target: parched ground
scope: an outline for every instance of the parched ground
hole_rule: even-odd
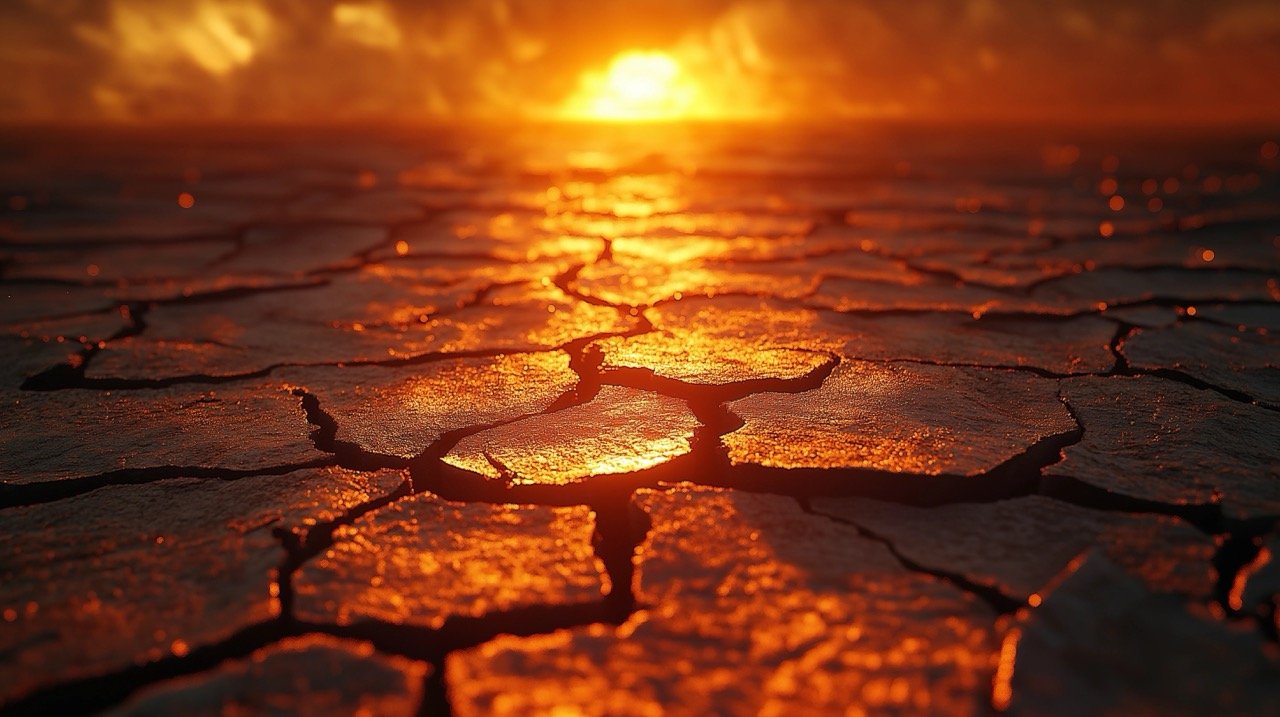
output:
[[[1254,714],[1280,714],[1280,167],[1268,138],[1078,136],[948,130],[529,127],[514,131],[13,133],[0,146],[0,398],[0,712],[7,714],[418,714],[495,715]]]

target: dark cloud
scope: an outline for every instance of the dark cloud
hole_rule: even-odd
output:
[[[734,112],[818,116],[897,114],[927,118],[999,116],[1004,117],[1210,120],[1277,119],[1280,109],[1274,78],[1280,75],[1280,6],[1273,2],[1088,1],[984,0],[886,3],[869,0],[717,0],[699,3],[692,0],[342,0],[13,0],[0,6],[0,68],[7,79],[0,91],[0,117],[12,120],[183,119],[307,120],[475,115],[550,114],[575,90],[583,73],[603,66],[616,52],[635,48],[662,49],[677,57],[719,105]]]

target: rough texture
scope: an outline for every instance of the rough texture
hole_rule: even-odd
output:
[[[260,294],[231,301],[176,305],[158,309],[148,315],[148,332],[113,343],[90,364],[89,376],[117,378],[171,377],[204,374],[221,376],[249,374],[283,364],[301,364],[387,361],[427,354],[537,350],[557,347],[574,339],[624,331],[633,323],[612,309],[574,302],[550,290],[539,289],[519,297],[491,296],[476,303],[477,286],[424,283],[420,277],[391,275],[373,268],[355,275],[336,279],[319,286]]]
[[[990,470],[1046,438],[1075,430],[1076,425],[1058,399],[1056,382],[1017,373],[902,364],[877,364],[845,360],[819,388],[797,394],[762,393],[730,403],[730,409],[744,420],[744,426],[723,438],[733,462],[775,468],[853,468],[932,475],[943,474],[973,476]]]
[[[323,268],[355,264],[357,255],[382,245],[387,241],[387,231],[380,226],[334,225],[319,224],[299,227],[263,227],[246,232],[236,252],[225,254],[212,268],[233,273],[298,274]]]
[[[753,342],[691,333],[654,332],[628,338],[610,338],[592,345],[603,353],[603,366],[606,371],[634,369],[651,372],[655,376],[701,386],[720,386],[749,381],[786,380],[804,377],[830,362],[833,358],[826,353],[810,350],[782,348],[761,348]]]
[[[0,713],[59,715],[110,711],[586,714],[989,714],[1006,705],[1021,712],[1268,714],[1280,601],[1276,573],[1279,466],[1280,183],[1276,138],[1245,129],[1064,131],[1027,127],[694,123],[309,128],[7,128],[0,140]],[[198,57],[270,59],[287,36],[260,23],[257,1],[201,0],[195,14],[118,2],[98,13],[132,39],[159,39]],[[365,54],[394,39],[391,2],[346,2],[314,8],[317,46]],[[519,60],[538,48],[505,3],[480,3],[477,26],[449,24],[417,60],[440,64],[436,46],[493,30]],[[783,4],[750,2],[725,12],[710,36],[767,58],[778,38],[744,30]],[[1071,572],[1082,553],[1115,563],[1099,580]],[[967,19],[997,28],[1000,13],[969,3]],[[441,74],[494,90],[492,71]],[[683,481],[744,490],[651,491]],[[1245,24],[1266,34],[1269,11],[1249,7]],[[180,71],[178,100],[207,66]],[[56,15],[94,3],[41,3]],[[77,41],[102,40],[69,22]],[[161,84],[168,55],[153,57]]]
[[[1280,515],[1280,465],[1275,460],[1275,446],[1280,445],[1280,414],[1227,399],[1213,392],[1150,378],[1098,378],[1063,381],[1063,395],[1087,429],[1080,444],[1066,448],[1064,461],[1048,469],[1046,475],[1068,477],[1126,496],[1174,504],[1220,503],[1225,514],[1237,518]]]
[[[146,690],[109,714],[115,717],[145,717],[177,714],[216,717],[232,714],[301,714],[337,717],[353,715],[380,715],[408,717],[416,714],[421,699],[422,679],[429,671],[427,664],[375,654],[372,645],[315,636],[291,639],[256,652],[246,660],[225,664],[214,671]]]
[[[905,570],[883,547],[828,519],[804,514],[795,503],[733,492],[680,488],[670,493],[641,492],[638,502],[654,523],[636,558],[636,588],[640,602],[649,607],[618,628],[596,627],[532,638],[500,638],[487,645],[451,656],[445,669],[457,714],[705,715],[710,713],[843,715],[852,703],[869,712],[980,714],[996,649],[987,626],[993,617],[980,603],[945,583]]]
[[[886,540],[901,557],[938,573],[958,575],[973,583],[992,587],[1023,602],[1040,591],[1076,557],[1096,545],[1111,559],[1143,580],[1152,591],[1179,593],[1207,600],[1215,578],[1211,565],[1215,547],[1213,539],[1180,520],[1151,516],[1134,516],[1089,510],[1037,495],[989,503],[949,505],[926,509],[855,498],[816,498],[811,503],[813,511],[846,521]]]
[[[317,398],[321,408],[337,422],[336,440],[353,443],[364,451],[409,459],[421,453],[448,432],[493,423],[543,411],[576,385],[578,376],[570,369],[568,355],[557,352],[503,355],[492,358],[470,358],[439,361],[412,367],[360,367],[282,370],[280,378]]]
[[[989,315],[976,319],[968,314],[937,313],[898,315],[845,315],[796,307],[767,299],[724,297],[713,299],[688,299],[647,311],[657,326],[669,330],[677,337],[693,334],[701,341],[723,340],[746,342],[758,348],[817,348],[841,352],[852,358],[868,360],[897,360],[999,366],[1030,366],[1057,373],[1107,370],[1115,363],[1107,347],[1116,327],[1112,323],[1090,316],[1070,320],[1012,319]]]
[[[571,484],[593,476],[631,473],[659,465],[688,452],[697,421],[683,401],[622,387],[606,386],[589,403],[494,428],[462,439],[444,458],[446,463],[491,478],[514,484]]]
[[[286,556],[272,530],[304,532],[314,523],[335,520],[349,510],[401,488],[405,476],[394,472],[367,474],[328,468],[230,481],[179,479],[141,486],[111,486],[58,502],[0,510],[0,614],[4,621],[0,636],[0,700],[7,701],[55,680],[106,673],[219,642],[244,627],[274,618],[279,612],[277,569]]]
[[[1186,271],[1173,269],[1139,272],[1119,270],[1101,270],[1069,274],[1039,285],[1031,295],[1034,301],[1062,311],[1087,311],[1101,303],[1107,305],[1134,303],[1155,298],[1177,297],[1191,303],[1218,300],[1273,300],[1273,287],[1266,277],[1250,274]],[[1132,254],[1140,255],[1141,247],[1131,245],[1125,248]]]
[[[1185,373],[1210,385],[1244,393],[1254,400],[1272,407],[1280,407],[1280,339],[1268,333],[1236,329],[1197,322],[1181,324],[1167,328],[1139,332],[1125,342],[1124,352],[1133,366],[1148,370],[1172,369]]]
[[[1229,715],[1268,714],[1280,709],[1280,664],[1274,648],[1243,626],[1225,624],[1169,594],[1155,594],[1104,557],[1090,554],[1046,597],[1043,604],[1024,618],[1006,635],[995,690],[997,704],[1009,704],[1010,713],[1033,715],[1130,714],[1136,711],[1153,714],[1184,715],[1220,714]]]
[[[558,508],[531,506],[451,503],[429,494],[418,494],[338,529],[333,547],[303,567],[295,581],[297,613],[301,619],[315,622],[347,624],[370,620],[439,628],[451,617],[478,617],[489,613],[542,604],[567,604],[597,601],[608,591],[608,580],[591,547],[593,519],[586,507]]]
[[[277,384],[207,388],[184,386],[158,390],[113,392],[76,390],[46,393],[4,392],[5,410],[0,413],[0,482],[19,484],[63,479],[133,469],[179,466],[246,471],[324,460],[325,455],[315,450],[309,438],[310,429],[298,398]]]

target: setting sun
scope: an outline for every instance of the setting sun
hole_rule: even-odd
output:
[[[629,51],[616,56],[604,72],[589,72],[583,76],[578,92],[566,103],[565,115],[571,118],[622,121],[679,119],[695,114],[695,105],[699,98],[698,87],[673,57],[663,52]]]

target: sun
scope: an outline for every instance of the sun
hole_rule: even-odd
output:
[[[589,72],[583,75],[578,91],[565,103],[563,114],[569,118],[614,121],[645,121],[679,119],[693,115],[699,98],[698,87],[673,56],[657,51],[629,51],[617,55],[604,72]]]

